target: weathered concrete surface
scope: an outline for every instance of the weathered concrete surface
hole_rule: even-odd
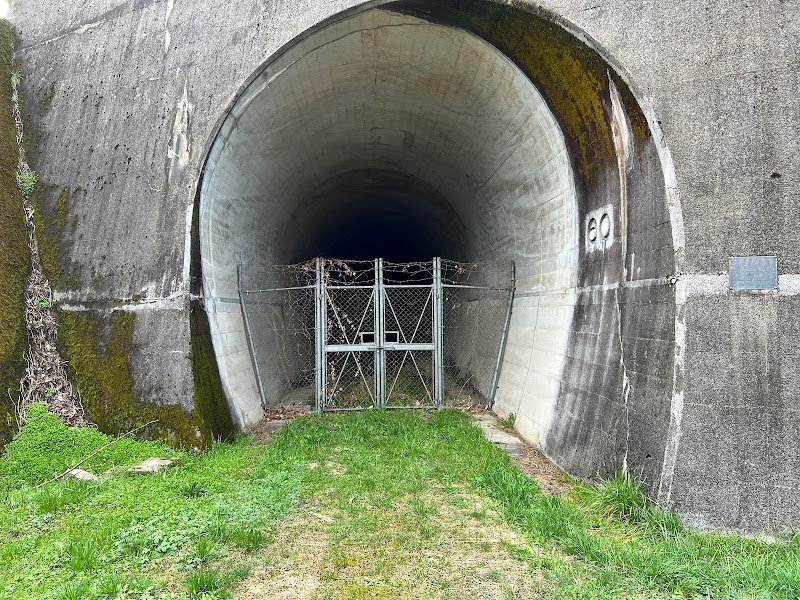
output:
[[[517,291],[522,295],[548,290],[560,299],[555,304],[569,316],[572,307],[562,290],[573,287],[577,274],[577,201],[567,150],[561,131],[540,93],[522,71],[487,42],[467,32],[395,12],[371,10],[332,24],[286,52],[253,80],[232,109],[210,151],[200,193],[200,251],[203,261],[204,291],[224,386],[249,419],[260,412],[258,393],[247,359],[248,348],[237,298],[237,263],[257,289],[268,283],[258,275],[277,263],[301,261],[316,256],[288,254],[313,231],[320,241],[345,234],[337,220],[364,222],[363,207],[380,218],[378,202],[352,207],[348,201],[353,189],[346,181],[362,177],[366,166],[382,187],[407,186],[390,175],[400,172],[437,190],[439,202],[412,199],[410,208],[422,218],[411,237],[436,238],[445,256],[473,260],[500,257],[517,261]],[[262,345],[261,356],[280,357],[269,331],[256,331],[254,336]],[[566,334],[548,344],[550,353],[565,354]],[[265,385],[269,391],[277,377],[268,361]],[[554,402],[556,389],[546,398]]]
[[[512,458],[521,456],[524,452],[524,443],[519,437],[499,428],[497,418],[490,413],[482,413],[475,416],[475,420],[483,432],[487,439],[496,445]]]
[[[676,507],[686,520],[699,526],[767,531],[782,530],[800,523],[800,507],[791,497],[800,484],[800,439],[798,435],[800,332],[798,313],[800,250],[796,237],[796,225],[800,220],[800,189],[797,156],[799,150],[800,102],[797,97],[800,30],[800,13],[795,2],[769,1],[746,3],[673,3],[558,1],[542,2],[592,35],[623,65],[652,106],[666,136],[674,162],[685,227],[685,263],[678,267],[678,375],[669,445],[659,496],[662,502]],[[731,293],[727,288],[728,256],[777,255],[780,289],[764,293]]]
[[[543,1],[577,37],[602,50],[599,56],[523,11],[485,1],[404,3],[388,6],[403,17],[470,32],[506,54],[536,85],[564,135],[575,182],[576,210],[567,220],[577,233],[578,264],[565,285],[557,277],[537,288],[535,282],[517,296],[497,407],[500,414],[517,413],[517,427],[569,472],[588,477],[622,467],[641,471],[652,494],[699,526],[773,531],[800,524],[800,509],[793,494],[800,478],[797,437],[800,262],[795,230],[800,217],[796,156],[798,152],[798,12],[791,3],[762,0],[747,4]],[[95,0],[79,7],[70,1],[23,0],[14,5],[13,22],[19,34],[17,57],[26,72],[26,105],[38,130],[30,150],[43,180],[52,186],[42,201],[52,207],[64,186],[80,191],[67,208],[59,241],[64,278],[58,294],[66,309],[86,309],[103,316],[122,309],[138,311],[133,334],[137,349],[130,368],[140,398],[191,406],[192,364],[189,360],[188,293],[202,288],[189,274],[205,275],[191,259],[191,219],[205,158],[229,110],[270,57],[292,39],[357,2],[293,2],[237,0],[185,4],[174,0],[117,3]],[[729,255],[777,254],[781,286],[775,292],[728,293],[726,272]],[[493,216],[482,222],[484,236],[467,231],[468,243],[480,250],[484,240],[525,235],[544,240],[551,229],[542,217],[523,212],[501,218],[500,209],[526,197],[511,188]],[[253,392],[248,353],[231,345],[226,391],[239,426],[257,420],[259,409],[239,401]],[[614,244],[600,253],[586,244],[586,218],[607,206],[614,214]],[[236,317],[207,306],[220,334],[237,332]],[[555,234],[539,255],[557,273],[560,268]],[[401,55],[388,69],[407,74]],[[502,66],[501,57],[487,50],[484,56]],[[490,129],[477,148],[493,143]]]

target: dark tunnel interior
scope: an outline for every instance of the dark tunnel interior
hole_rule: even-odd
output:
[[[286,244],[291,249],[286,262],[302,262],[318,256],[326,258],[365,260],[380,258],[393,262],[414,262],[429,261],[435,256],[458,260],[467,260],[464,225],[448,201],[434,188],[406,173],[384,170],[354,170],[328,180],[306,197],[292,216],[293,230],[297,232]]]

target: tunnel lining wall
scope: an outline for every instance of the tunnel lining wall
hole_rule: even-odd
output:
[[[351,26],[362,38],[360,48],[343,50],[347,58],[340,60],[352,70],[359,53],[383,54],[385,61],[396,54],[410,56],[403,65],[389,65],[385,77],[390,87],[411,80],[423,98],[433,98],[426,103],[399,88],[389,96],[380,85],[362,95],[378,97],[382,94],[391,99],[394,109],[374,109],[367,105],[359,110],[373,111],[371,128],[357,130],[357,139],[344,149],[352,155],[344,169],[333,164],[326,173],[338,174],[353,168],[376,167],[407,173],[424,181],[454,205],[449,214],[442,210],[437,234],[446,239],[454,224],[468,228],[466,249],[453,245],[451,256],[469,258],[492,258],[502,252],[514,260],[519,253],[539,256],[538,260],[518,260],[518,284],[528,288],[570,288],[575,266],[577,238],[571,170],[560,129],[532,83],[503,55],[473,35],[459,29],[451,29],[392,12],[372,10],[333,23],[325,38],[326,50],[352,33],[344,29]],[[253,378],[245,373],[241,326],[233,324],[238,318],[236,305],[230,301],[236,294],[232,279],[237,258],[223,263],[228,277],[218,278],[220,245],[214,246],[214,212],[202,198],[221,194],[214,183],[219,164],[231,165],[224,159],[234,127],[231,120],[220,127],[220,134],[209,154],[201,189],[200,224],[206,304],[212,307],[211,320],[223,320],[215,339],[224,385],[227,380],[229,398],[250,398],[245,404],[257,415],[254,384],[244,390],[234,388]],[[447,74],[425,73],[410,76],[411,65],[425,64],[422,58],[413,60],[413,53],[423,51],[425,35],[440,45],[440,65],[428,64],[428,68],[439,69],[470,52],[485,60],[471,63],[479,69],[498,71],[497,76],[473,90],[478,99],[461,99],[465,106],[483,112],[483,119],[464,126],[449,125],[449,135],[456,135],[456,142],[448,142],[436,129],[442,121],[460,123],[460,115],[450,116],[435,94],[448,93],[455,95],[480,77],[471,69],[448,69]],[[308,57],[314,34],[299,42],[300,49],[288,49],[251,82],[230,114],[237,127],[247,127],[247,113],[260,102],[253,90],[275,100],[276,89],[292,67],[299,68],[301,57]],[[282,244],[276,237],[269,248],[263,245],[270,235],[262,235],[260,252],[265,265],[276,258]],[[259,271],[250,249],[241,249],[238,256],[248,273]],[[386,38],[363,50],[363,31],[380,31]],[[487,122],[498,128],[494,135],[482,135],[490,139],[501,136],[493,145],[480,139]],[[499,101],[498,84],[512,99],[527,98],[517,106]],[[437,82],[448,79],[461,78],[468,84],[444,86],[444,91],[436,89]],[[449,149],[447,161],[430,152],[438,144]],[[532,231],[522,222],[544,223],[543,218],[552,220],[548,230],[541,226]],[[285,223],[295,226],[292,207],[287,207]],[[306,135],[306,139],[323,140],[325,128],[317,135]],[[310,171],[326,160],[322,151],[320,160],[305,168]],[[337,120],[325,126],[337,136]],[[564,295],[560,310],[572,310]],[[324,106],[325,115],[338,112],[336,107]],[[504,118],[507,124],[493,125],[491,120]],[[556,240],[543,248],[541,238]],[[529,165],[542,165],[532,176]],[[338,68],[331,81],[333,86],[340,76]],[[276,143],[291,153],[291,144]],[[249,208],[250,222],[259,218]],[[314,74],[306,79],[320,81],[320,75]],[[518,206],[503,206],[513,198]],[[368,82],[377,79],[369,73]],[[549,342],[565,344],[564,339]],[[489,164],[481,167],[480,158]],[[427,103],[435,107],[423,110]],[[478,157],[469,156],[477,150]]]

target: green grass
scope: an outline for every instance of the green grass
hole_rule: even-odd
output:
[[[223,577],[219,572],[213,569],[197,570],[189,574],[187,578],[186,585],[190,598],[201,598],[209,596],[216,597],[227,597],[227,592],[225,589]]]
[[[296,505],[305,470],[286,450],[279,456],[270,448],[256,446],[246,439],[217,445],[202,454],[175,451],[159,444],[125,439],[103,451],[83,467],[98,474],[112,467],[126,467],[151,456],[179,456],[179,466],[157,476],[130,477],[118,471],[96,484],[60,480],[36,491],[31,486],[50,479],[106,443],[109,438],[95,431],[67,429],[38,404],[29,409],[27,423],[0,460],[0,598],[127,597],[182,597],[190,592],[186,586],[188,572],[210,565],[224,575],[221,579],[228,588],[236,583],[235,573],[241,573],[253,551],[265,543],[267,530]]]
[[[499,560],[468,572],[475,586],[505,585],[503,564],[524,564],[542,597],[563,598],[800,598],[800,536],[769,543],[728,535],[698,533],[684,529],[676,517],[653,506],[634,479],[618,476],[594,486],[579,483],[567,498],[546,495],[482,435],[461,412],[446,410],[432,413],[368,411],[356,414],[300,418],[280,431],[269,445],[259,446],[246,439],[216,445],[204,453],[177,452],[155,444],[126,439],[104,451],[86,467],[95,472],[127,466],[150,456],[179,456],[179,466],[158,476],[132,478],[116,471],[99,484],[60,481],[33,491],[32,486],[58,473],[106,443],[107,438],[94,431],[68,430],[35,405],[23,430],[0,461],[0,598],[225,598],[255,565],[269,565],[298,552],[292,539],[279,538],[280,520],[314,510],[334,518],[331,524],[312,519],[326,534],[310,553],[318,555],[319,598],[414,597],[405,585],[411,579],[443,598],[464,596],[457,580],[466,574],[446,556],[453,538],[469,538],[470,548]],[[415,581],[403,561],[431,555],[436,569]],[[480,531],[495,519],[514,535],[498,542]],[[460,515],[456,533],[452,515]]]

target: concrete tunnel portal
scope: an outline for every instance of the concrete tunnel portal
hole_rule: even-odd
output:
[[[508,6],[492,5],[494,28],[490,32],[477,13],[491,4],[478,1],[440,13],[414,2],[375,3],[336,16],[288,44],[248,81],[221,121],[209,150],[198,193],[198,232],[202,290],[221,379],[234,421],[243,429],[260,419],[261,409],[237,298],[237,265],[256,286],[260,274],[275,264],[299,262],[318,256],[357,259],[381,257],[397,262],[430,260],[435,255],[462,261],[514,260],[517,292],[497,400],[499,414],[515,413],[519,430],[574,471],[597,470],[597,460],[582,454],[565,454],[560,443],[549,442],[557,429],[569,445],[593,446],[581,429],[600,430],[617,463],[622,449],[603,422],[619,423],[619,415],[602,414],[595,405],[584,415],[577,389],[588,387],[585,396],[608,395],[608,410],[617,411],[627,372],[617,373],[622,340],[602,340],[603,328],[623,331],[621,310],[611,323],[603,286],[626,272],[625,234],[626,204],[640,189],[625,182],[638,163],[647,165],[643,186],[664,205],[639,219],[668,221],[662,178],[651,175],[658,156],[646,143],[634,157],[630,98],[624,105],[607,65],[556,24],[545,25],[553,40],[537,39],[541,53],[590,55],[585,72],[536,73],[504,38],[504,31],[522,23],[540,23],[540,17]],[[588,74],[604,74],[600,103],[578,98]],[[576,94],[577,120],[564,106],[554,85]],[[608,248],[596,236],[583,231],[587,222],[601,223]],[[583,329],[597,329],[596,338],[576,335],[576,314],[584,320]],[[592,364],[603,364],[602,384],[583,372]],[[646,443],[660,443],[666,423],[655,436]],[[562,40],[582,47],[577,53]],[[632,225],[652,229],[651,222]]]

